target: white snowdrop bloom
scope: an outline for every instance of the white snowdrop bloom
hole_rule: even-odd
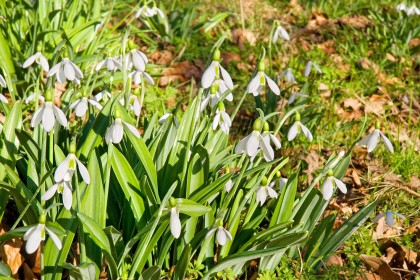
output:
[[[172,114],[173,113],[165,113],[158,121],[159,125],[161,125],[165,123],[168,118],[168,117],[172,115],[173,117],[173,121],[177,129],[179,126],[179,122],[177,116]]]
[[[112,143],[116,144],[120,143],[123,137],[124,129],[124,128],[129,130],[135,137],[140,138],[140,134],[136,128],[132,125],[124,121],[120,118],[120,113],[117,109],[114,114],[115,118],[114,121],[108,129],[107,129],[105,137],[106,143],[112,142]]]
[[[295,78],[291,68],[287,68],[281,73],[280,78],[281,79],[285,78],[287,82],[294,84],[295,84]]]
[[[227,88],[232,89],[233,89],[233,83],[231,78],[228,72],[221,66],[220,61],[220,50],[216,49],[213,54],[213,60],[210,65],[206,68],[203,74],[201,83],[203,88],[208,88],[217,80],[222,79],[227,87]]]
[[[146,64],[148,63],[148,59],[144,53],[136,49],[135,43],[133,41],[129,40],[128,42],[128,46],[130,50],[126,55],[125,57],[126,61],[125,60],[127,69],[131,69],[134,66],[135,69],[144,72],[146,68]]]
[[[397,5],[396,8],[398,11],[406,11],[407,8],[405,4],[401,3]]]
[[[107,90],[104,90],[98,93],[94,96],[93,97],[92,99],[97,102],[101,102],[99,101],[104,100],[106,102],[110,99],[112,98],[111,92],[110,94]]]
[[[7,104],[8,103],[9,103],[8,99],[2,94],[0,92],[0,101]]]
[[[291,127],[288,132],[287,139],[288,137],[288,141],[292,141],[300,132],[304,132],[303,133],[308,140],[311,141],[313,140],[313,137],[311,133],[307,127],[300,122],[300,117],[299,113],[296,113],[295,120],[295,122]]]
[[[229,131],[232,124],[230,118],[230,116],[225,112],[225,108],[222,102],[219,102],[219,107],[216,111],[213,122],[213,126],[212,127],[215,131],[220,124],[220,127],[225,134],[229,134]]]
[[[54,128],[56,117],[57,120],[62,126],[67,127],[67,120],[65,114],[58,107],[53,104],[52,99],[52,92],[49,90],[47,90],[45,101],[42,105],[34,114],[32,118],[31,124],[32,128],[42,122],[42,125],[45,131],[49,132]]]
[[[304,69],[304,76],[307,77],[309,76],[312,68],[312,65],[316,71],[321,74],[323,73],[320,67],[316,64],[311,61],[308,61]]]
[[[30,94],[25,100],[26,105],[27,104],[31,102],[35,99],[36,95],[36,93],[34,93]],[[42,102],[40,103],[44,103],[45,101],[44,97],[40,94],[38,94],[38,100]]]
[[[47,228],[45,224],[46,220],[46,218],[45,214],[42,214],[39,219],[39,224],[36,225],[28,229],[24,235],[23,238],[26,242],[25,249],[28,254],[31,254],[35,252],[38,248],[41,242],[45,240],[46,238],[46,233],[48,233],[51,238],[58,249],[61,250],[62,246],[62,244],[60,240],[56,234],[52,231]]]
[[[226,192],[230,192],[231,188],[232,190],[233,184],[233,183],[231,179],[225,184],[224,188]]]
[[[385,215],[386,224],[392,227],[395,223],[395,219],[394,221],[393,215],[395,215],[403,219],[406,219],[406,217],[400,213],[394,212],[391,210],[386,210],[386,211],[377,215],[372,221],[374,223],[378,222],[379,219]]]
[[[290,104],[294,103],[295,100],[300,97],[304,97],[305,98],[309,96],[305,94],[303,94],[300,92],[293,91],[290,96],[288,100],[288,101],[289,106]]]
[[[228,88],[223,80],[215,80],[211,87],[210,86],[210,90],[207,95],[202,101],[200,105],[200,110],[203,111],[206,107],[208,104],[212,108],[218,103],[221,97],[228,89]],[[229,93],[226,97],[225,99],[229,101],[233,101],[233,94]]]
[[[139,18],[141,16],[152,17],[156,15],[157,15],[162,18],[166,17],[165,16],[162,10],[158,8],[155,6],[151,8],[150,8],[146,6],[142,6],[137,12],[135,16],[137,18]]]
[[[324,182],[321,188],[322,193],[325,200],[329,200],[331,198],[334,191],[334,186],[335,184],[342,193],[347,193],[347,189],[344,183],[340,180],[334,177],[333,174],[332,170],[330,169],[328,173],[328,177],[327,178]]]
[[[135,84],[138,85],[141,83],[141,77],[143,76],[149,84],[153,85],[155,84],[153,79],[147,72],[139,70],[135,70],[129,74],[131,79],[132,79]]]
[[[232,241],[232,237],[230,233],[223,227],[223,223],[220,219],[218,226],[212,229],[207,233],[205,238],[209,238],[217,229],[216,238],[217,242],[222,246],[225,245],[228,239]]]
[[[105,59],[101,61],[96,65],[95,70],[98,71],[105,67],[108,69],[106,70],[113,72],[117,70],[117,69],[122,70],[122,66],[118,56],[115,56],[113,57],[110,56]]]
[[[378,144],[380,138],[384,143],[386,148],[392,153],[394,153],[394,149],[392,144],[390,140],[379,130],[379,124],[377,121],[375,129],[371,134],[369,134],[362,139],[359,143],[359,145],[366,145],[368,153],[372,152]]]
[[[177,202],[175,198],[174,197],[170,197],[169,202],[169,208],[165,208],[163,209],[169,211],[170,215],[170,230],[173,237],[177,239],[180,236],[181,232],[181,222],[179,216],[179,211],[177,207]]]
[[[75,156],[76,148],[75,143],[71,143],[69,149],[69,153],[67,157],[59,164],[54,174],[54,178],[55,182],[70,181],[70,179],[74,173],[77,167],[81,175],[83,180],[86,184],[90,184],[90,178],[89,173],[87,169],[81,161]]]
[[[280,191],[282,191],[282,190],[286,185],[288,181],[288,179],[286,178],[280,177],[279,179]]]
[[[262,206],[265,202],[267,198],[267,196],[271,198],[277,198],[278,196],[277,192],[273,189],[273,187],[275,183],[273,182],[270,183],[270,185],[267,185],[267,178],[264,176],[261,183],[261,186],[258,188],[256,196],[256,202],[261,204],[259,205]]]
[[[272,39],[273,43],[276,43],[279,37],[287,41],[290,41],[290,37],[288,33],[282,26],[278,26],[275,31]]]
[[[35,62],[42,67],[43,70],[47,72],[49,71],[49,65],[47,60],[41,52],[36,52],[35,54],[31,56],[24,62],[23,67],[23,68],[27,68],[33,64]]]
[[[72,173],[71,173],[67,175],[70,175],[66,177],[61,181],[56,183],[51,187],[43,194],[41,198],[43,201],[48,200],[53,197],[55,193],[63,194],[62,195],[63,203],[64,207],[68,210],[70,210],[72,205],[72,186],[70,181],[71,179]]]
[[[408,16],[415,15],[420,15],[420,9],[418,8],[414,5],[410,6],[412,7],[406,7],[405,11]]]
[[[7,88],[7,85],[5,80],[3,76],[0,74],[0,84],[3,88]]]
[[[84,77],[82,72],[79,67],[69,60],[69,58],[63,58],[63,60],[59,63],[54,66],[48,71],[47,76],[47,77],[51,77],[55,74],[56,75],[56,79],[60,84],[64,84],[66,80],[72,81],[76,83],[76,84],[80,84],[80,79]]]
[[[268,86],[274,94],[278,95],[280,94],[280,90],[276,82],[275,82],[264,73],[265,67],[264,61],[260,61],[258,64],[258,71],[256,75],[252,79],[248,85],[247,90],[248,93],[252,93],[254,96],[258,96],[261,92],[265,85],[268,84]]]
[[[88,103],[95,107],[99,110],[102,110],[102,105],[101,105],[97,102],[95,100],[89,99],[85,96],[81,97],[83,98],[78,99],[70,105],[70,109],[74,109],[75,107],[75,113],[77,117],[83,117],[88,109]]]

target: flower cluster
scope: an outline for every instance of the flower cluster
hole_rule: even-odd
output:
[[[402,3],[401,3],[397,5],[396,9],[399,11],[403,11],[405,12],[407,16],[416,15],[420,15],[420,10],[417,6],[413,5],[410,7],[409,7]]]

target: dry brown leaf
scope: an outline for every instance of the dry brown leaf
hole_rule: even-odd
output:
[[[236,43],[239,48],[239,49],[244,50],[245,48],[245,42],[248,42],[251,46],[256,44],[256,37],[251,31],[246,29],[244,30],[237,28],[232,31],[232,40]]]
[[[380,68],[374,63],[367,58],[363,58],[359,60],[358,63],[362,69],[366,69],[365,70],[369,69],[373,69],[373,70],[376,75],[380,73]]]
[[[312,150],[304,159],[308,166],[306,171],[305,172],[307,175],[309,184],[311,183],[313,178],[312,173],[319,169],[322,165],[323,161],[323,159],[316,151]]]
[[[342,267],[344,264],[344,262],[340,255],[336,254],[335,255],[331,255],[326,261],[324,264],[328,267],[329,266],[337,266]]]
[[[332,55],[332,54],[336,53],[335,42],[335,41],[331,39],[329,40],[328,40],[319,44],[318,45],[318,46],[324,53],[328,55]]]
[[[162,73],[164,76],[160,78],[159,85],[162,86],[166,86],[169,82],[173,82],[177,81],[181,83],[191,79],[192,77],[196,79],[200,78],[202,73],[201,69],[195,64],[192,64],[188,61],[184,61],[178,64],[177,64],[170,68],[167,68],[162,71]]]
[[[307,25],[306,29],[313,29],[313,30],[317,29],[321,26],[325,25],[330,22],[329,21],[328,17],[325,13],[315,12],[313,13],[312,13]]]
[[[354,110],[352,111],[356,111],[358,110],[363,106],[359,101],[358,99],[354,98],[346,98],[345,100],[344,98],[343,104],[344,108],[350,108]]]
[[[225,64],[229,64],[233,61],[241,61],[241,57],[238,53],[228,52],[222,52],[221,55],[222,59]]]
[[[400,280],[401,276],[393,271],[385,261],[377,257],[376,257],[363,254],[359,257],[364,261],[365,261],[367,265],[382,277],[382,279],[387,280]]]
[[[22,246],[22,242],[21,239],[15,238],[5,242],[3,246],[0,249],[0,259],[10,267],[12,275],[16,275],[19,269],[26,259],[21,255],[20,251]],[[2,226],[0,229],[0,235],[4,234],[6,232],[5,231]]]
[[[318,86],[318,90],[321,91],[325,91],[329,90],[329,87],[325,84],[321,82],[320,82]]]
[[[362,29],[369,25],[373,25],[373,21],[364,16],[358,15],[351,15],[349,16],[337,19],[338,23],[339,23],[358,29]]]
[[[164,50],[160,51],[159,50],[149,56],[150,60],[159,65],[170,65],[173,59],[173,54],[172,52],[168,50]]]
[[[381,280],[381,277],[378,275],[377,275],[370,271],[366,272],[368,273],[365,273],[358,278],[358,280]]]
[[[386,53],[386,57],[389,61],[394,62],[398,61],[397,60],[392,54],[388,53]]]

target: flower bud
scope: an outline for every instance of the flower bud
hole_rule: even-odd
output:
[[[219,225],[217,226],[223,227],[223,220],[221,219],[219,219],[217,223]]]
[[[279,171],[276,172],[276,177],[279,178],[281,177],[281,172]]]
[[[176,205],[177,203],[175,198],[171,196],[169,199],[169,204],[171,208],[176,207]]]
[[[262,186],[266,186],[268,184],[268,180],[266,176],[263,176],[262,181],[261,182]]]
[[[225,168],[225,174],[229,174],[230,173],[230,169],[227,165]]]
[[[140,96],[140,88],[135,88],[133,94],[136,96]]]
[[[213,55],[213,61],[220,61],[220,55],[221,57],[220,50],[218,48],[214,50]]]
[[[225,111],[225,107],[223,103],[224,102],[219,102],[218,105],[219,111]]]
[[[257,118],[254,122],[253,126],[253,130],[256,131],[257,131],[261,130],[262,124],[262,123],[260,118]]]
[[[75,154],[76,152],[76,144],[73,142],[72,142],[69,147],[69,153],[71,154]]]

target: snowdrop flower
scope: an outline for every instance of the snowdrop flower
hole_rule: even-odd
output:
[[[276,43],[279,37],[287,41],[290,41],[290,37],[288,33],[283,27],[279,25],[276,29],[273,35],[273,40],[272,38],[273,43]]]
[[[250,82],[247,88],[247,93],[251,93],[255,96],[261,95],[260,94],[263,88],[266,84],[267,83],[269,87],[273,92],[274,94],[278,95],[280,94],[280,90],[277,84],[270,78],[264,73],[265,67],[264,61],[261,60],[258,64],[258,72]]]
[[[345,185],[342,181],[338,179],[333,176],[333,171],[330,169],[328,173],[328,177],[327,178],[324,182],[321,189],[322,189],[323,198],[328,201],[331,197],[333,193],[334,189],[334,186],[335,184],[342,193],[347,193],[347,189]]]
[[[52,101],[53,97],[53,93],[51,90],[47,90],[45,98],[45,102],[34,114],[32,118],[31,125],[33,127],[37,126],[42,120],[42,125],[45,131],[50,132],[54,127],[56,117],[57,120],[62,126],[67,127],[67,120],[65,115],[58,107],[54,105]]]
[[[256,200],[257,204],[259,202],[261,207],[264,204],[267,198],[267,194],[270,198],[277,198],[278,196],[277,192],[273,189],[273,187],[275,183],[273,182],[270,183],[270,185],[266,185],[268,184],[267,177],[263,176],[265,177],[262,178],[261,185],[258,190],[256,196]]]
[[[70,172],[69,172],[68,176],[62,179],[64,180],[61,181],[56,183],[51,187],[43,194],[41,198],[43,201],[48,200],[53,197],[55,193],[63,194],[62,195],[64,207],[68,210],[70,210],[72,205],[72,186],[70,181],[72,176],[74,172],[74,170]]]
[[[406,11],[406,7],[407,8],[405,4],[401,3],[397,5],[396,8],[398,11]]]
[[[158,121],[159,125],[161,125],[165,123],[169,116],[173,116],[173,118],[172,119],[177,129],[179,126],[179,124],[177,116],[171,113],[165,113]]]
[[[54,66],[48,71],[47,76],[48,77],[50,77],[56,74],[56,79],[60,84],[64,84],[66,80],[72,81],[76,83],[76,84],[80,84],[80,79],[84,77],[82,72],[79,67],[69,60],[69,58],[63,58],[63,60],[59,63]]]
[[[293,103],[296,99],[300,97],[304,97],[305,98],[309,96],[305,94],[303,94],[300,92],[293,91],[290,96],[288,100],[288,103],[289,105]]]
[[[119,60],[119,56],[113,56],[115,57],[108,56],[107,58],[101,61],[96,65],[95,70],[98,71],[102,69],[105,66],[108,70],[109,71],[113,72],[118,69],[121,70],[122,68],[121,62]]]
[[[7,88],[7,85],[5,80],[3,76],[0,74],[0,84],[3,88]]]
[[[415,14],[416,15],[420,15],[420,9],[418,8],[414,5],[412,5],[412,6],[408,8],[409,7],[405,8],[407,9],[405,10],[407,15],[410,16]]]
[[[380,138],[384,143],[386,148],[392,153],[394,153],[393,145],[392,144],[388,138],[379,130],[380,126],[379,122],[376,122],[375,129],[371,134],[369,134],[362,139],[359,143],[359,145],[367,145],[367,149],[368,153],[369,153],[374,150],[378,143]]]
[[[92,99],[88,99],[86,96],[86,93],[84,92],[82,97],[78,99],[70,105],[70,109],[74,109],[75,107],[75,113],[77,117],[83,117],[88,109],[88,102],[99,110],[102,110],[102,106],[99,103]]]
[[[135,16],[137,18],[138,18],[143,15],[150,18],[156,15],[157,15],[162,18],[166,17],[165,16],[162,10],[158,8],[155,6],[151,8],[150,8],[146,6],[142,6],[137,12]]]
[[[128,46],[130,50],[126,55],[125,60],[126,58],[126,65],[127,69],[131,69],[133,65],[135,69],[144,72],[146,68],[146,64],[148,63],[148,59],[144,53],[136,49],[135,43],[133,41],[129,40],[128,42]]]
[[[337,165],[344,156],[345,155],[345,151],[340,151],[337,157],[334,158],[328,166],[331,170],[332,169],[336,166],[337,166]]]
[[[76,149],[76,145],[73,143],[71,143],[69,149],[69,153],[67,157],[59,164],[54,174],[54,178],[55,182],[69,181],[77,167],[81,175],[83,180],[86,184],[90,184],[90,178],[89,173],[87,169],[79,159],[75,156]]]
[[[215,81],[220,79],[220,73],[222,78],[226,85],[229,89],[233,89],[233,83],[231,78],[228,72],[221,66],[220,61],[220,50],[216,49],[213,54],[213,60],[210,65],[206,68],[203,74],[201,83],[203,88],[209,88]]]
[[[277,176],[281,178],[278,179],[280,187],[280,192],[281,192],[283,188],[287,185],[288,179],[286,178],[281,177],[281,173],[280,176]]]
[[[2,94],[0,92],[0,101],[7,104],[8,103],[9,103],[7,98]]]
[[[46,238],[46,233],[48,233],[52,239],[54,243],[59,250],[61,250],[62,246],[62,244],[60,240],[56,234],[52,231],[47,228],[45,224],[46,222],[46,216],[45,214],[41,214],[39,218],[39,224],[36,225],[28,229],[24,235],[23,238],[26,242],[26,244],[25,248],[27,253],[30,254],[34,253],[38,248],[41,242],[45,240]]]
[[[37,94],[38,93],[33,92],[35,93],[30,94],[25,100],[26,105],[27,104],[33,101],[35,98]],[[40,103],[44,103],[45,101],[44,97],[42,95],[38,94],[38,100],[42,102]]]
[[[231,126],[232,122],[231,124],[230,116],[225,112],[225,108],[223,103],[221,102],[219,102],[219,107],[216,111],[213,122],[213,127],[212,125],[213,130],[217,130],[216,129],[220,124],[220,127],[225,134],[229,134],[229,130]]]
[[[295,78],[291,68],[287,68],[281,73],[280,78],[281,79],[285,78],[287,82],[294,84],[295,84]]]
[[[230,192],[230,191],[232,188],[233,187],[233,183],[231,179],[225,184],[224,188],[226,192]]]
[[[93,97],[92,99],[97,102],[99,103],[102,99],[103,100],[106,102],[110,99],[112,98],[111,92],[110,94],[107,90],[104,90],[100,92],[94,96]]]
[[[120,111],[117,108],[114,113],[114,117],[115,117],[114,121],[108,129],[107,129],[105,137],[107,144],[109,144],[109,142],[116,144],[120,143],[123,137],[124,128],[129,130],[135,137],[140,138],[140,134],[136,128],[132,125],[126,122],[121,119]]]
[[[288,137],[288,141],[292,141],[300,132],[304,132],[303,133],[308,140],[311,141],[313,140],[313,137],[311,133],[307,127],[300,122],[300,115],[297,111],[295,117],[295,122],[291,127],[288,132],[287,139]]]
[[[23,67],[23,68],[27,68],[33,64],[35,62],[42,67],[43,70],[47,72],[49,71],[49,65],[47,60],[41,52],[36,52],[35,54],[31,56],[24,62]]]
[[[225,82],[224,81],[219,79],[220,80],[215,80],[213,84],[211,85],[210,90],[208,94],[203,100],[200,105],[200,109],[202,112],[209,103],[212,109],[217,103],[220,99],[223,94],[228,90],[229,90]],[[229,101],[233,101],[233,94],[229,93],[226,97],[225,99]]]
[[[206,238],[210,237],[217,229],[216,238],[218,243],[222,246],[226,244],[227,240],[227,239],[232,240],[232,236],[231,235],[223,226],[223,221],[221,220],[219,220],[218,225],[219,226],[215,227],[209,231],[206,235]]]
[[[320,67],[316,64],[311,61],[308,61],[305,67],[304,72],[304,76],[307,77],[309,76],[312,68],[312,65],[316,71],[321,74],[323,73]]]
[[[136,85],[139,85],[142,81],[141,77],[143,76],[149,84],[153,85],[155,84],[153,79],[147,72],[139,70],[135,70],[129,74],[130,76],[130,77]]]
[[[379,219],[385,215],[386,219],[386,224],[391,227],[395,224],[395,219],[394,221],[393,215],[395,215],[403,219],[406,219],[406,217],[400,213],[394,212],[391,210],[386,210],[386,211],[377,215],[372,221],[374,223],[378,222]]]
[[[176,239],[179,238],[181,231],[181,222],[179,216],[179,211],[177,207],[177,202],[175,198],[171,197],[170,196],[169,203],[170,208],[165,208],[165,210],[168,210],[170,214],[170,229],[171,233]]]

